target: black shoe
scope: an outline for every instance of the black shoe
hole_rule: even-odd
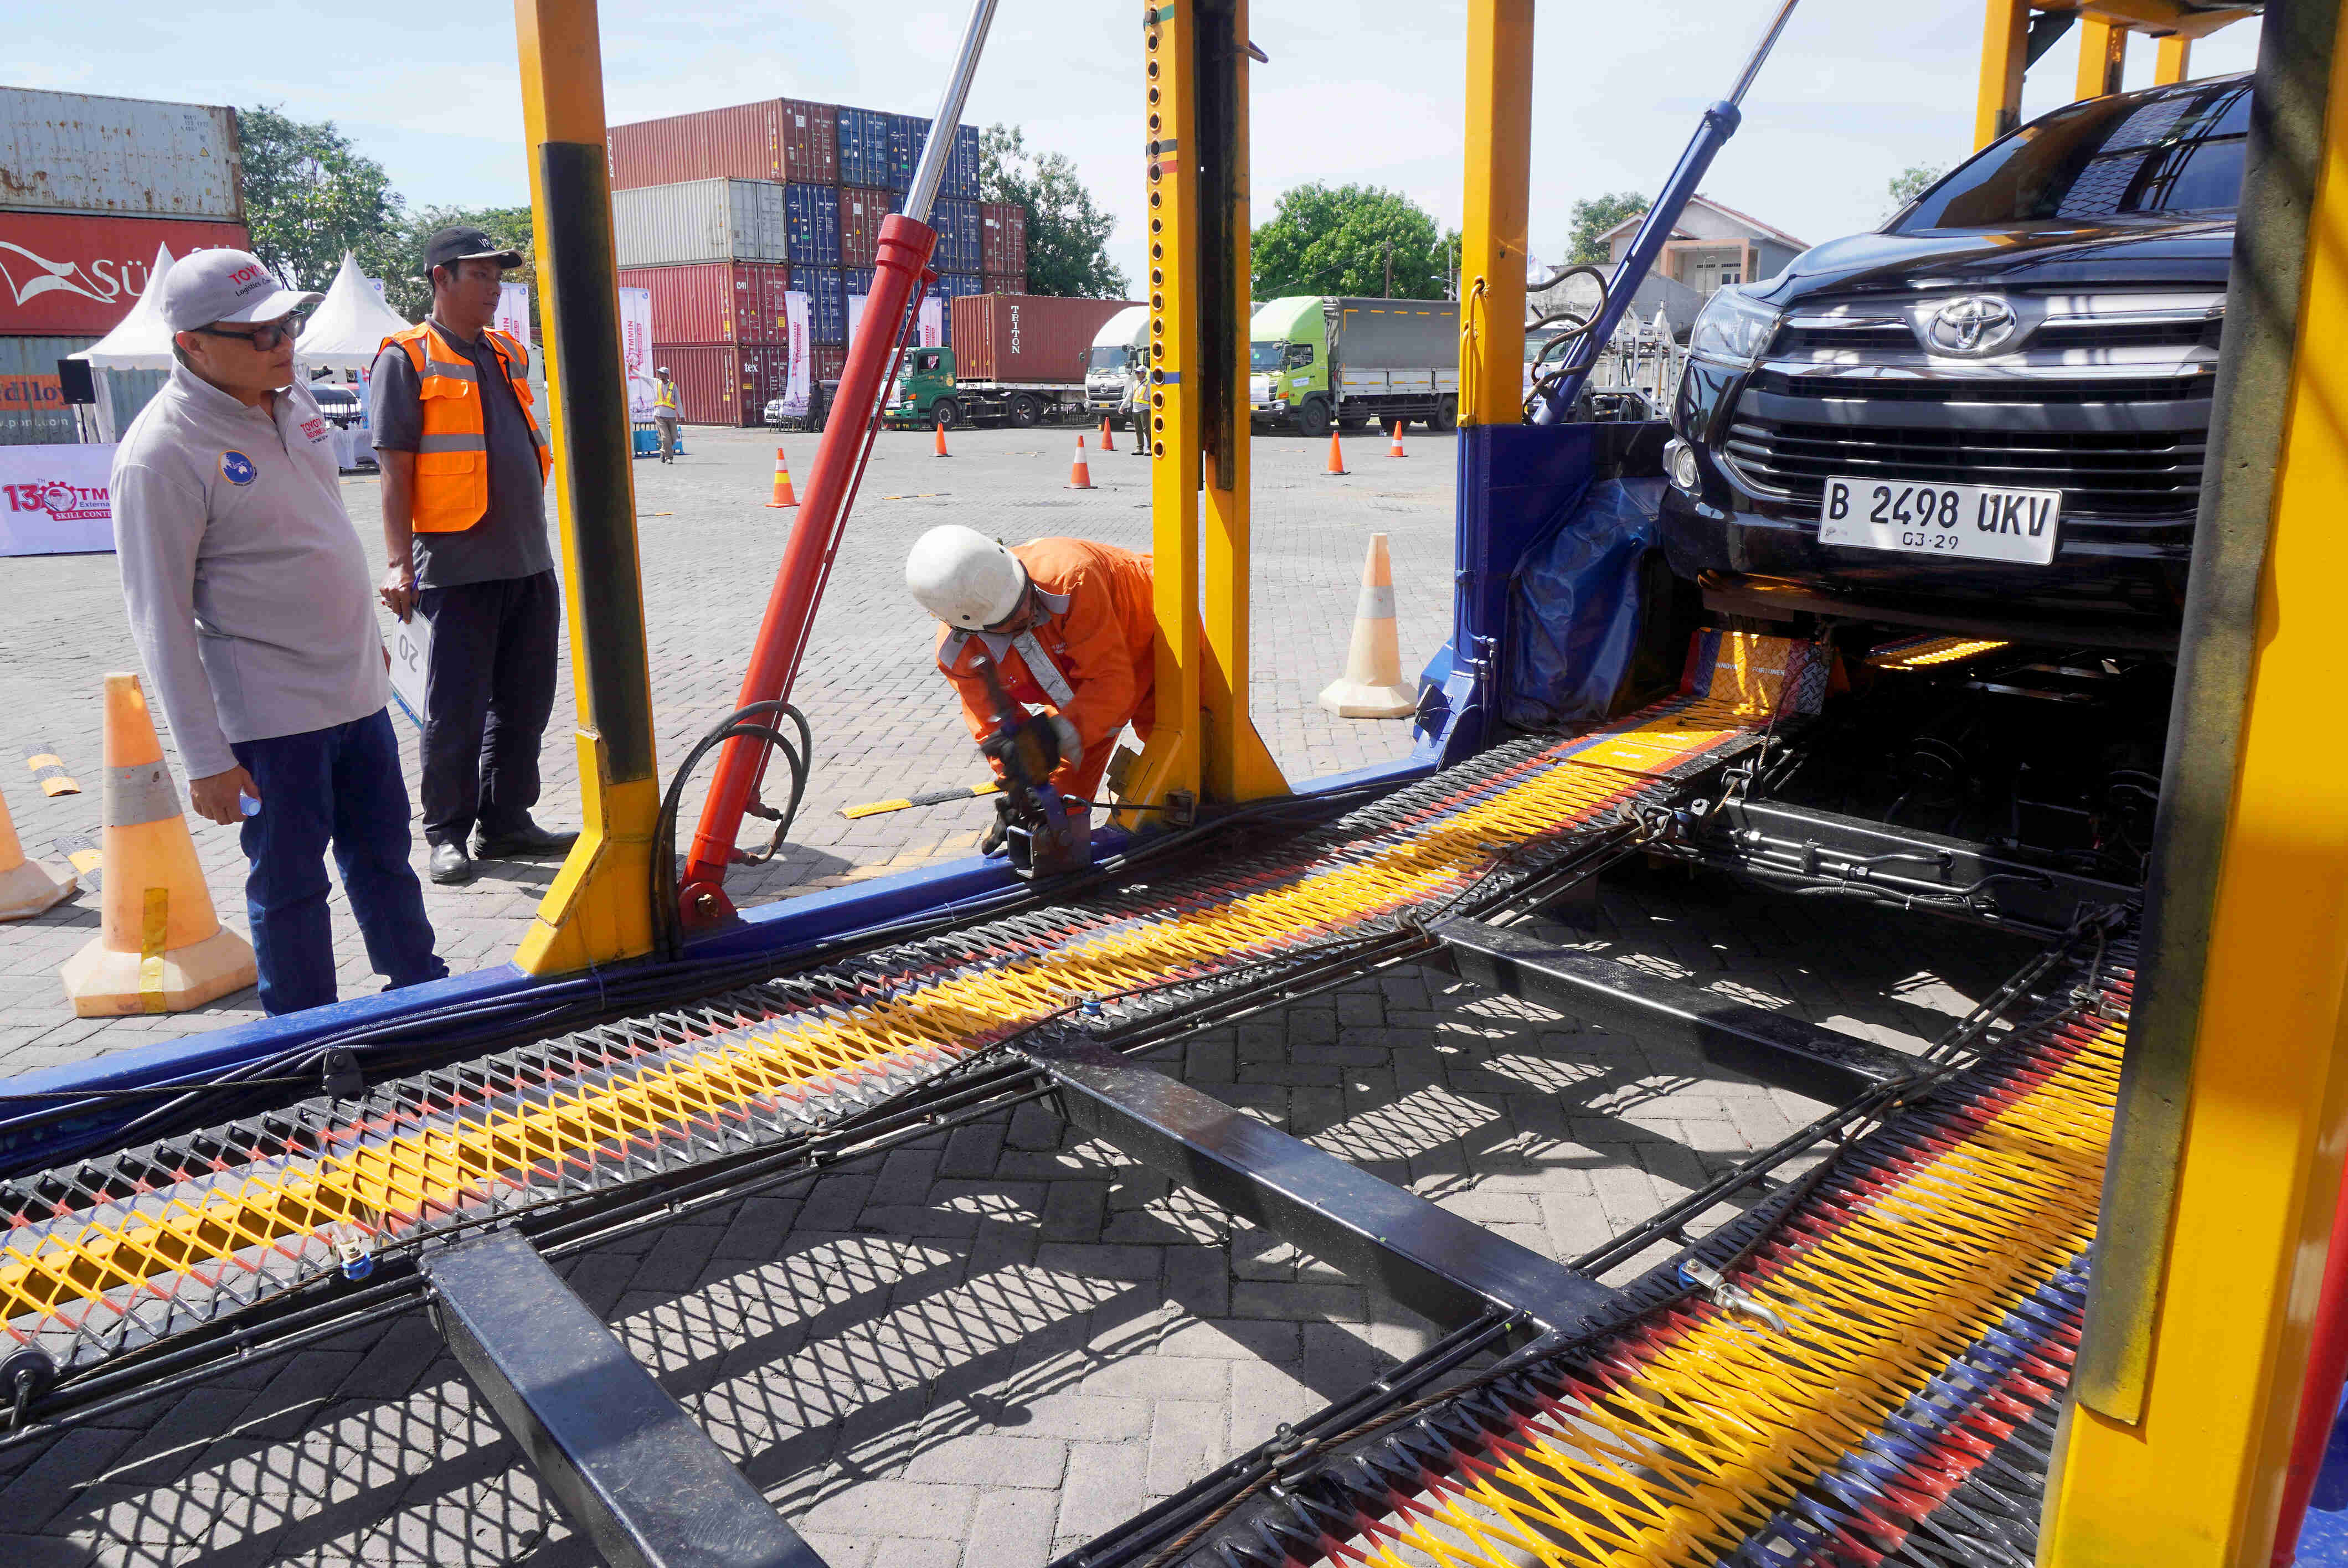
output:
[[[432,845],[428,864],[428,874],[431,881],[442,885],[460,885],[471,881],[475,875],[475,867],[461,844],[449,843]]]
[[[520,827],[493,836],[477,833],[473,841],[473,855],[484,858],[518,858],[567,852],[578,837],[577,832],[551,832],[526,819]]]

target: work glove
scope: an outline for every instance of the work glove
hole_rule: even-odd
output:
[[[1008,799],[998,794],[994,801],[995,819],[980,841],[978,848],[982,856],[994,856],[1005,853],[1011,809]]]
[[[1056,712],[1050,714],[1050,723],[1057,745],[1059,761],[1063,764],[1073,766],[1081,760],[1084,749],[1079,733],[1072,722]]]

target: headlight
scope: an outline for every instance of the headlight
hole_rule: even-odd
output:
[[[1676,487],[1691,494],[1698,493],[1700,486],[1700,477],[1694,451],[1688,442],[1674,436],[1665,444],[1663,462],[1668,477]]]
[[[1777,312],[1756,301],[1733,285],[1717,291],[1700,313],[1691,336],[1690,353],[1743,367],[1751,365],[1765,352],[1782,317]]]

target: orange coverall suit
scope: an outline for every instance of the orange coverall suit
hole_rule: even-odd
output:
[[[1066,795],[1093,800],[1119,734],[1129,722],[1146,742],[1153,724],[1156,630],[1150,557],[1077,538],[1053,537],[1010,548],[1046,601],[1047,615],[1029,629],[1073,694],[1070,702],[1055,702],[1046,689],[1057,681],[1038,679],[1009,638],[941,627],[938,666],[957,689],[973,738],[982,742],[996,731],[996,718],[977,668],[975,643],[986,643],[1009,697],[1028,708],[1050,708],[1075,726],[1083,747],[1081,760],[1063,762],[1050,782]]]

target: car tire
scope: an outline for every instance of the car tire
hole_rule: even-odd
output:
[[[1436,415],[1428,422],[1431,429],[1446,432],[1456,430],[1457,424],[1457,401],[1456,396],[1446,396],[1439,400]]]
[[[932,406],[932,415],[933,424],[940,428],[952,429],[963,424],[963,414],[959,404],[952,398],[939,399]]]
[[[1013,396],[1008,408],[1008,421],[1014,427],[1031,429],[1042,422],[1044,411],[1041,402],[1030,395],[1022,394]]]
[[[1305,437],[1320,437],[1328,435],[1332,427],[1331,411],[1324,399],[1315,397],[1309,398],[1297,408],[1294,418],[1297,430]]]

